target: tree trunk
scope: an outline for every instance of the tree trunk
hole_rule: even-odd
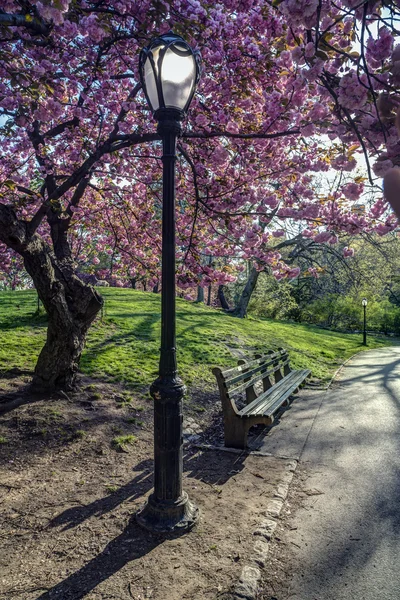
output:
[[[232,312],[233,315],[240,318],[245,318],[247,313],[248,306],[253,292],[256,286],[259,274],[259,272],[253,267],[250,272],[247,282],[238,302],[235,308]]]
[[[197,297],[196,302],[199,303],[204,303],[204,288],[200,286],[197,286]]]
[[[220,302],[222,309],[229,311],[230,309],[229,305],[224,294],[224,287],[223,285],[219,285],[218,288],[218,293],[217,291],[218,298]]]
[[[212,286],[210,285],[208,286],[207,301],[207,306],[210,306],[211,304],[211,298]],[[208,262],[208,266],[211,266],[212,264],[212,257],[210,254]]]
[[[102,298],[93,287],[85,284],[68,269],[64,269],[56,264],[49,250],[36,240],[29,245],[29,252],[25,253],[24,258],[25,268],[31,276],[48,316],[47,340],[39,356],[35,369],[32,383],[34,388],[41,390],[49,390],[59,388],[69,389],[73,386],[89,327],[100,310],[103,304]]]
[[[48,244],[37,234],[29,235],[27,223],[18,220],[13,210],[9,207],[0,204],[0,239],[23,257],[26,270],[32,278],[39,297],[48,315],[47,339],[37,361],[32,382],[33,388],[38,391],[50,391],[58,388],[69,389],[73,386],[88,329],[103,305],[103,299],[92,286],[86,284],[74,274],[71,259],[59,260]],[[64,244],[64,240],[60,232],[60,240]]]

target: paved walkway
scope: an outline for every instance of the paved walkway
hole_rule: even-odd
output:
[[[270,432],[263,445],[263,451],[292,456],[301,460],[293,484],[300,491],[309,491],[312,495],[303,494],[304,501],[291,517],[283,538],[283,547],[294,549],[289,575],[289,590],[276,595],[278,600],[400,600],[400,347],[364,352],[358,355],[345,366],[328,392],[324,394],[311,394],[302,401],[296,400],[277,428]]]

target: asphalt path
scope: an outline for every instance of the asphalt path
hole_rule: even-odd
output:
[[[290,549],[291,560],[284,596],[277,594],[277,600],[400,600],[400,347],[361,352],[343,367],[329,390],[324,393],[306,394],[292,405],[279,424],[266,438],[261,449],[267,452],[291,456],[299,460],[298,472],[293,481],[293,487],[297,485],[304,499],[290,517],[284,536],[284,546]]]

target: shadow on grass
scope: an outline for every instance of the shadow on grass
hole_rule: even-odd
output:
[[[25,369],[21,369],[17,367],[13,367],[3,372],[0,372],[0,377],[3,379],[11,379],[16,378],[22,376],[27,376],[32,377],[33,375],[33,371],[31,370]]]
[[[98,354],[104,351],[111,346],[116,345],[123,345],[128,343],[136,338],[147,341],[156,341],[156,337],[152,338],[152,334],[146,331],[150,331],[152,326],[160,320],[159,315],[139,314],[128,314],[132,317],[146,317],[140,323],[128,330],[124,330],[120,333],[113,335],[99,341],[93,341],[89,339],[88,346],[82,357],[87,361],[95,359]],[[119,325],[121,320],[113,318],[108,318],[107,321],[114,324]]]
[[[143,319],[129,329],[125,328],[103,339],[89,339],[87,347],[82,356],[81,367],[91,373],[96,367],[103,355],[116,347],[126,347],[125,352],[129,352],[129,344],[134,345],[134,352],[142,351],[142,355],[154,357],[154,371],[156,372],[159,359],[159,332],[153,332],[153,326],[160,322],[160,314],[138,313],[125,313],[126,318],[134,317]],[[204,324],[200,318],[193,323],[193,313],[187,312],[183,319],[191,320],[191,325],[177,332],[178,348],[186,355],[186,363],[195,364],[199,363],[209,365],[215,364],[215,358],[216,346],[210,347],[201,343],[204,337],[212,331],[212,323]],[[123,324],[123,319],[119,314],[117,318],[109,317],[107,321],[119,327]],[[193,339],[186,339],[185,343],[180,341],[192,331]],[[139,344],[148,344],[148,347],[144,346],[140,347]],[[182,315],[181,313],[177,315],[178,320]],[[225,356],[229,359],[229,355],[227,351]]]
[[[15,314],[11,316],[13,317],[3,318],[0,323],[0,330],[8,331],[13,329],[24,328],[46,327],[48,320],[46,314],[33,314],[15,315]]]

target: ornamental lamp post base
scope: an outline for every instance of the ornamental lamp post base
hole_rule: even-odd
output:
[[[183,399],[186,389],[182,381],[175,371],[175,347],[166,353],[161,352],[161,360],[164,367],[168,364],[168,356],[172,362],[171,374],[161,376],[151,385],[150,392],[154,400],[154,491],[149,497],[145,506],[136,514],[137,523],[146,529],[155,533],[169,533],[182,534],[192,529],[199,519],[199,510],[189,499],[187,494],[182,489],[183,453],[182,425],[183,419],[182,409]]]
[[[189,499],[185,491],[181,497],[174,501],[162,501],[156,498],[154,494],[150,495],[146,504],[136,515],[137,522],[143,527],[148,530],[155,533],[176,533],[174,534],[184,533],[190,530],[197,524],[199,517],[199,510]]]

